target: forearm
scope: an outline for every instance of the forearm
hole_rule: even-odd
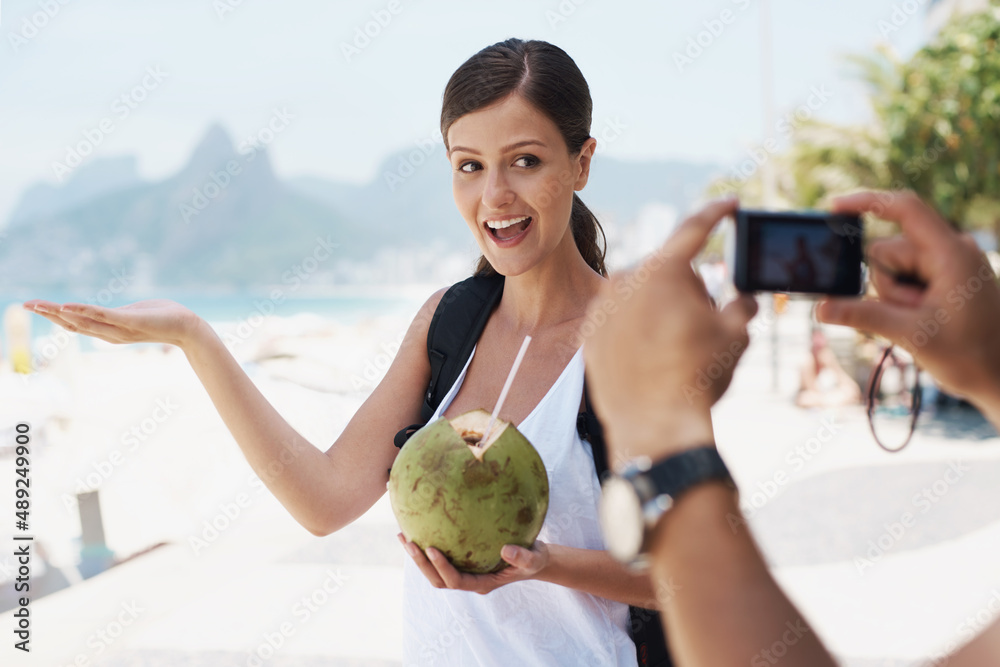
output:
[[[549,543],[549,565],[536,576],[540,580],[557,584],[609,599],[635,606],[658,610],[657,598],[648,572],[634,572],[614,559],[607,551],[583,549]]]
[[[769,658],[781,657],[782,666],[832,667],[835,663],[803,618],[777,585],[745,526],[733,530],[727,517],[740,515],[735,493],[720,484],[705,484],[686,492],[660,522],[653,541],[651,570],[654,582],[667,582],[678,591],[665,599],[663,618],[677,665],[708,666],[738,664],[773,664]]]
[[[182,348],[196,374],[209,395],[216,409],[257,475],[300,524],[315,534],[326,534],[329,521],[322,513],[321,509],[336,506],[334,497],[323,503],[324,489],[331,489],[332,462],[326,455],[306,440],[280,416],[249,378],[208,324],[201,320]]]

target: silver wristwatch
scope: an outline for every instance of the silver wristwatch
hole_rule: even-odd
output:
[[[661,516],[671,508],[676,497],[693,486],[708,481],[722,481],[734,487],[732,477],[714,445],[710,445],[678,453],[654,464],[644,457],[636,460],[620,473],[610,476],[603,482],[599,516],[605,543],[609,551],[617,560],[635,566],[644,566],[652,531]]]

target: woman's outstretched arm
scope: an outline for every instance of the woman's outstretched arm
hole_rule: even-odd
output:
[[[80,304],[61,305],[34,299],[23,306],[68,329],[115,343],[142,342],[164,342],[180,347],[254,471],[299,523],[315,535],[329,535],[364,513],[385,492],[389,471],[396,454],[393,437],[398,430],[417,421],[430,370],[426,352],[426,338],[431,317],[444,290],[433,295],[422,307],[408,329],[396,357],[382,381],[355,414],[333,445],[325,453],[302,437],[261,394],[210,326],[189,310],[173,302],[160,300],[142,301],[119,309]]]

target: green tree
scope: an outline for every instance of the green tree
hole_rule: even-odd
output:
[[[992,0],[986,11],[955,17],[933,39],[905,62],[883,46],[872,55],[849,58],[870,90],[875,122],[867,127],[844,127],[817,122],[802,123],[793,133],[791,148],[776,160],[780,196],[793,206],[813,207],[827,195],[857,187],[910,188],[935,204],[944,215],[963,228],[991,226],[1000,240],[1000,22],[1000,0]],[[737,189],[753,198],[759,191],[758,176]],[[730,189],[735,184],[723,182],[716,187]]]

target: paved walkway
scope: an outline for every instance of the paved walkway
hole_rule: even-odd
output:
[[[793,303],[790,314],[777,322],[781,354],[778,394],[771,391],[769,331],[759,336],[716,414],[717,438],[752,510],[749,522],[781,582],[831,648],[850,667],[909,667],[953,644],[991,620],[991,599],[1000,600],[1000,484],[1000,440],[978,416],[968,413],[928,414],[913,444],[899,455],[884,454],[872,441],[861,408],[833,412],[796,410],[791,404],[797,361],[805,352],[808,331],[801,304]],[[401,663],[401,551],[386,497],[354,524],[332,536],[317,539],[299,526],[269,494],[262,494],[197,555],[188,543],[173,543],[32,604],[35,649],[28,661],[0,647],[0,664],[127,666],[389,666]],[[10,613],[0,615],[0,631],[7,637],[13,620]]]
[[[795,357],[802,358],[808,345],[807,303],[794,303],[777,325],[781,361],[778,393],[771,392],[771,330],[757,336],[733,383],[733,387],[714,412],[718,443],[739,482],[750,524],[777,577],[832,650],[850,667],[893,667],[914,665],[972,637],[967,629],[985,627],[994,591],[1000,591],[1000,486],[1000,440],[992,426],[973,411],[958,409],[942,411],[925,410],[912,443],[902,453],[888,454],[875,445],[862,407],[831,411],[803,411],[790,406],[797,383]],[[826,331],[833,338],[850,338],[851,331],[832,327]]]

